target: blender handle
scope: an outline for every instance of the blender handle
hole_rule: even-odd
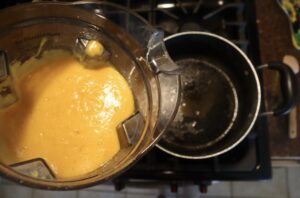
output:
[[[180,102],[181,86],[181,78],[179,74],[172,74],[161,72],[158,75],[158,77],[160,85],[160,99],[159,118],[156,126],[156,130],[154,135],[154,139],[160,138],[174,118],[178,110]]]
[[[181,83],[180,72],[178,72],[179,67],[170,57],[167,51],[163,39],[165,34],[161,31],[155,31],[151,36],[148,43],[147,49],[148,49],[146,57],[150,67],[150,70],[156,74],[157,74],[159,83],[159,110],[158,121],[156,124],[156,129],[153,137],[156,142],[161,136],[175,117],[179,106],[180,101],[181,87]]]

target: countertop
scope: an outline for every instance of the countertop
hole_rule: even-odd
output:
[[[283,56],[287,54],[295,56],[300,63],[300,50],[294,49],[291,39],[291,34],[287,17],[275,0],[258,0],[256,3],[256,13],[259,36],[259,40],[261,60],[262,63],[267,63],[273,61],[277,61],[282,60]],[[287,116],[281,117],[268,116],[269,130],[269,134],[271,154],[272,158],[289,159],[300,159],[300,116],[297,117],[298,125],[298,134],[297,138],[292,140],[288,138],[288,121]],[[265,99],[267,109],[271,109],[277,106],[281,103],[281,99],[280,94],[278,73],[265,70],[263,74]],[[300,103],[297,104],[298,115],[300,115]],[[299,74],[298,79],[300,83]]]

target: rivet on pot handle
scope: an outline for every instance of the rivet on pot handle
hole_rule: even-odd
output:
[[[282,106],[278,109],[272,110],[274,111],[264,112],[260,114],[261,116],[268,115],[280,116],[288,114],[293,108],[297,103],[299,97],[298,82],[297,77],[290,67],[287,65],[281,62],[271,62],[271,63],[259,66],[257,69],[260,70],[264,68],[267,68],[273,70],[277,70],[279,73],[280,77],[281,91],[284,101]]]

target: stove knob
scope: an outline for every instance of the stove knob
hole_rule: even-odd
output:
[[[171,186],[171,192],[173,193],[177,193],[178,189],[178,185],[176,184],[171,184],[170,188]]]
[[[113,181],[114,185],[116,191],[120,191],[125,188],[126,184],[126,181],[125,181],[121,179],[117,179]]]
[[[199,187],[199,191],[202,193],[207,193],[207,185],[205,184],[200,184]]]

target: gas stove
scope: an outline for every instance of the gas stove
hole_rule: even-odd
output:
[[[156,181],[171,184],[172,191],[176,191],[178,184],[185,182],[193,183],[200,185],[200,189],[204,192],[207,185],[216,180],[220,181],[233,180],[254,180],[267,179],[271,178],[271,170],[267,131],[267,121],[266,117],[259,117],[250,133],[238,146],[226,153],[217,157],[204,160],[190,160],[178,158],[167,154],[155,147],[144,156],[133,166],[121,175],[113,180],[117,190],[120,190],[132,182],[151,182]],[[255,11],[255,1],[251,0],[149,0],[145,1],[137,0],[110,0],[113,2],[126,7],[139,14],[155,27],[164,31],[166,37],[178,32],[191,31],[205,31],[214,33],[229,39],[244,51],[255,65],[260,65],[260,60],[257,33]],[[25,2],[28,0],[16,1],[11,1],[5,0],[0,3],[0,8],[15,4],[17,2]],[[261,107],[261,111],[264,111],[264,105],[262,101]]]
[[[171,184],[172,190],[176,191],[178,184],[184,182],[188,182],[200,185],[202,191],[205,191],[205,187],[215,180],[223,181],[228,180],[252,180],[267,179],[271,178],[271,174],[270,157],[268,143],[267,119],[264,117],[259,117],[249,135],[237,147],[222,155],[210,159],[202,160],[190,160],[178,158],[165,153],[157,148],[154,148],[148,153],[137,163],[124,173],[114,180],[115,188],[119,191],[131,182],[149,182],[158,181]],[[214,33],[229,39],[244,51],[255,65],[259,65],[260,61],[257,34],[255,12],[255,1],[249,0],[160,0],[153,1],[125,0],[114,0],[113,2],[126,7],[136,12],[146,19],[153,26],[164,31],[166,36],[185,31],[205,31]],[[261,111],[264,111],[264,104],[261,104]]]

